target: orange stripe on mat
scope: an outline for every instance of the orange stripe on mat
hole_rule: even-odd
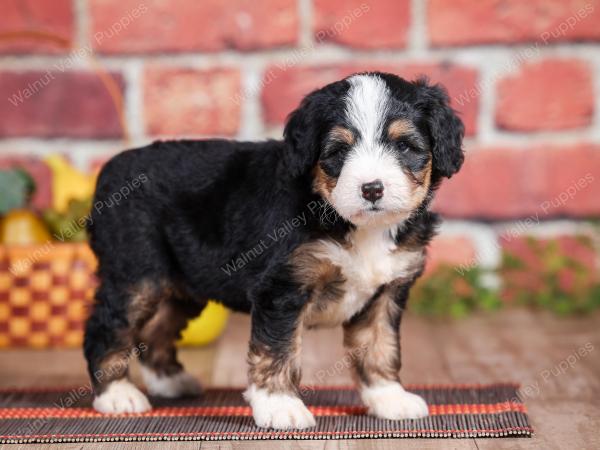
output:
[[[209,406],[207,407],[168,407],[156,408],[149,412],[136,414],[122,414],[128,417],[174,417],[197,416],[252,416],[251,408],[247,406]],[[2,408],[0,412],[0,419],[74,418],[100,418],[108,416],[89,408]],[[526,408],[522,403],[509,402],[491,404],[457,404],[429,405],[429,415],[445,415],[456,414],[467,415],[490,414],[509,412],[526,412]],[[308,406],[309,410],[316,416],[345,416],[366,414],[366,408],[362,406]]]

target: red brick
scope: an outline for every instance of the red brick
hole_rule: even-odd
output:
[[[103,79],[93,72],[65,72],[55,71],[0,72],[0,114],[0,137],[20,137],[27,136],[52,138],[57,137],[90,138],[117,138],[123,136],[117,107]],[[122,77],[117,74],[109,74],[117,87],[117,93],[122,95],[123,85]]]
[[[149,133],[155,135],[233,135],[238,131],[240,120],[240,102],[235,100],[240,96],[240,75],[237,70],[224,68],[203,71],[191,69],[153,67],[147,70],[144,82],[144,93],[146,124]]]
[[[591,71],[588,64],[578,60],[545,60],[536,63],[523,65],[516,74],[503,78],[498,85],[498,99],[496,107],[496,122],[500,128],[518,131],[557,130],[581,127],[590,124],[594,108],[594,91]]]
[[[423,74],[428,76],[432,82],[438,82],[446,86],[452,99],[452,104],[458,111],[465,124],[467,136],[476,134],[478,107],[478,96],[469,97],[469,101],[464,101],[460,103],[456,101],[461,95],[467,94],[476,87],[478,75],[476,71],[469,68],[448,64],[433,65],[429,64],[388,65],[369,63],[359,63],[350,65],[303,67],[294,67],[294,59],[269,67],[265,72],[263,79],[262,101],[264,109],[264,116],[268,125],[281,125],[289,113],[297,107],[302,97],[315,89],[354,73],[369,70],[377,70],[394,73],[408,79],[414,79]]]
[[[429,40],[435,46],[453,46],[496,43],[534,42],[540,46],[557,42],[591,40],[599,40],[600,0],[476,0],[429,0],[428,5],[428,20]]]
[[[427,272],[431,272],[441,265],[445,265],[465,267],[470,267],[476,259],[476,251],[471,240],[466,237],[460,236],[437,236],[432,241],[428,250],[428,261],[426,267]]]
[[[532,223],[563,216],[580,217],[598,216],[600,212],[600,146],[579,145],[574,147],[539,147],[527,149],[499,148],[473,149],[467,152],[467,156],[463,169],[451,179],[443,182],[435,202],[435,208],[447,217],[495,219],[527,219]],[[524,220],[523,227],[530,227]]]
[[[90,39],[96,50],[103,53],[140,53],[206,51],[216,51],[230,48],[245,50],[293,45],[297,42],[298,30],[297,1],[293,0],[230,0],[226,2],[219,0],[173,0],[169,1],[157,0],[147,0],[141,4],[139,0],[90,0],[91,23]]]
[[[0,158],[0,169],[22,168],[34,179],[36,185],[36,189],[31,201],[32,206],[40,210],[51,207],[52,198],[52,174],[50,168],[44,162],[37,158],[32,157],[14,156],[4,156]]]
[[[352,47],[364,49],[401,48],[406,46],[410,20],[410,0],[381,1],[368,3],[363,0],[316,0],[314,6],[314,37],[317,42],[331,42]]]
[[[67,52],[71,46],[71,41],[74,34],[72,0],[35,1],[31,0],[3,0],[0,4],[0,53],[54,53]]]

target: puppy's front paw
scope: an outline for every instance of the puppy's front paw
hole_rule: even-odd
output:
[[[316,422],[312,414],[298,397],[292,395],[281,393],[270,393],[266,390],[257,388],[255,385],[251,385],[244,393],[244,398],[249,402],[252,409],[254,419],[258,427],[280,429],[302,429],[315,426]]]
[[[404,419],[416,419],[428,416],[428,407],[425,401],[419,396],[406,391],[399,383],[390,382],[388,383],[375,385],[370,387],[364,387],[361,392],[361,396],[363,401],[368,408],[369,413],[379,418],[395,420]]]
[[[111,382],[103,393],[96,397],[93,402],[93,408],[102,413],[109,414],[132,413],[142,413],[150,410],[151,406],[145,395],[127,379],[122,379]]]

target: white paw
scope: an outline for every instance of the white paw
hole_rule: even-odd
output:
[[[151,406],[145,395],[135,386],[128,380],[124,378],[110,383],[107,387],[105,391],[94,399],[93,404],[94,409],[102,413],[110,414],[129,413],[142,413],[150,410]]]
[[[252,384],[244,393],[244,397],[249,403],[252,409],[253,416],[257,426],[265,428],[284,429],[302,429],[315,426],[316,422],[312,414],[298,397],[292,395],[280,393],[270,393],[266,390],[257,388]]]
[[[199,381],[187,372],[182,371],[171,376],[159,375],[153,370],[142,365],[141,370],[142,377],[145,384],[150,395],[158,396],[168,398],[176,398],[186,396],[196,396],[200,394],[202,390]]]
[[[399,383],[390,382],[369,387],[364,387],[361,391],[361,396],[363,401],[368,408],[369,413],[379,418],[396,420],[403,419],[416,419],[428,416],[428,407],[425,401],[419,396],[406,391]]]

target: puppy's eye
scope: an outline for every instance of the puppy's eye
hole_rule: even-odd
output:
[[[330,158],[335,156],[348,150],[348,144],[341,142],[335,141],[327,144],[324,150],[323,154],[323,158]]]
[[[411,146],[407,143],[403,141],[397,141],[395,144],[396,148],[403,154],[405,154],[411,151],[412,150]]]

